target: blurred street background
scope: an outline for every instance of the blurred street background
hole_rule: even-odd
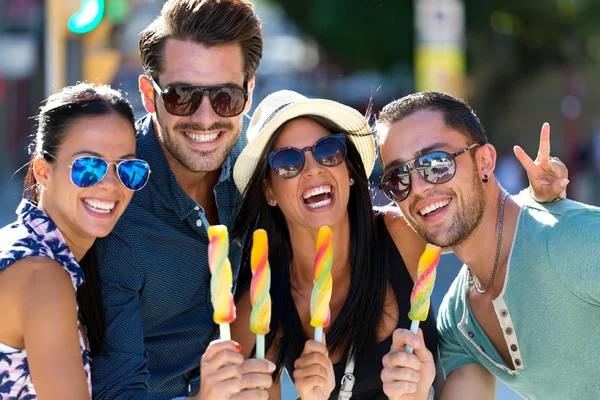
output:
[[[569,167],[568,198],[600,205],[600,0],[253,0],[253,5],[263,21],[264,56],[257,74],[254,107],[268,94],[278,89],[292,89],[310,97],[322,97],[336,100],[366,112],[371,101],[375,113],[390,101],[416,91],[439,90],[467,99],[476,111],[499,155],[496,173],[503,185],[513,194],[526,186],[526,176],[512,152],[512,145],[519,144],[535,159],[541,125],[546,121],[551,124],[552,155],[560,157]],[[11,222],[22,191],[23,171],[15,172],[28,161],[27,146],[35,129],[34,117],[41,100],[62,87],[82,80],[110,84],[126,93],[138,117],[144,114],[137,86],[137,77],[142,73],[137,48],[139,34],[159,13],[163,0],[0,0],[0,227]],[[443,256],[434,298],[436,307],[461,264],[452,256]],[[520,399],[500,384],[498,400]],[[378,164],[371,180],[378,183],[382,168]],[[384,197],[374,189],[375,203],[384,204]],[[293,398],[292,386],[286,385],[284,399]]]

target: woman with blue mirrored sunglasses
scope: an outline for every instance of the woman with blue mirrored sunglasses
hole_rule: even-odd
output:
[[[93,186],[97,184],[107,175],[110,165],[114,164],[116,168],[118,178],[125,187],[130,190],[135,191],[142,189],[148,181],[151,172],[149,164],[145,161],[138,159],[117,159],[110,161],[94,156],[86,156],[77,158],[70,164],[49,153],[44,152],[44,154],[64,163],[66,163],[71,170],[71,180],[74,185],[81,188],[85,188]]]
[[[27,392],[27,398],[36,399],[38,393],[46,398],[67,399],[91,398],[90,358],[102,352],[106,330],[105,314],[101,299],[94,241],[109,234],[131,200],[134,191],[143,188],[149,179],[150,169],[145,161],[135,159],[136,143],[133,110],[121,93],[108,87],[82,83],[62,90],[48,99],[39,111],[37,133],[32,144],[34,148],[26,179],[23,199],[17,210],[18,221],[0,230],[0,305],[0,377],[7,376],[0,390],[11,398]],[[115,164],[115,172],[109,171],[111,164]],[[20,377],[13,381],[10,376]]]

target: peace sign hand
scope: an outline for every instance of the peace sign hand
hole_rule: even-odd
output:
[[[520,146],[514,146],[514,153],[526,171],[530,184],[531,188],[530,192],[534,200],[541,203],[553,201],[566,198],[566,187],[569,182],[568,177],[568,170],[563,162],[556,157],[550,157],[550,124],[544,123],[541,130],[539,150],[535,161],[532,160]]]

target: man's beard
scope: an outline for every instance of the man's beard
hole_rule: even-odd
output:
[[[214,171],[219,169],[226,159],[239,138],[241,129],[237,132],[234,131],[234,125],[229,121],[218,121],[207,128],[200,124],[191,122],[183,122],[176,125],[171,130],[162,125],[159,120],[157,124],[159,139],[172,157],[180,163],[183,167],[192,172],[203,173]],[[226,142],[224,148],[221,142],[218,147],[205,151],[198,149],[193,149],[187,146],[183,142],[183,138],[176,140],[178,135],[185,135],[179,132],[190,130],[195,132],[214,131],[225,131],[221,134],[226,136]]]
[[[426,232],[417,224],[411,223],[417,233],[421,235],[426,241],[441,247],[451,247],[458,246],[470,237],[482,221],[486,205],[485,194],[482,184],[475,173],[472,185],[473,189],[471,193],[467,193],[463,198],[462,208],[458,209],[452,220],[450,226],[443,231]]]

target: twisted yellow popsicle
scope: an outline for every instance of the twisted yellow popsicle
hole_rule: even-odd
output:
[[[410,300],[411,304],[411,308],[408,315],[411,320],[426,321],[430,306],[430,297],[434,287],[436,275],[436,268],[439,262],[441,253],[441,248],[431,244],[427,244],[426,248],[421,257],[418,265],[417,278],[412,291]]]
[[[231,265],[228,258],[229,242],[227,228],[222,225],[209,226],[208,235],[210,240],[208,253],[209,265],[211,273],[211,300],[214,310],[213,318],[215,323],[220,324],[228,324],[234,321],[236,316],[233,296],[231,292],[232,286],[232,274]],[[229,339],[228,336],[222,339]]]
[[[330,322],[330,312],[329,303],[331,298],[332,288],[332,280],[331,271],[333,259],[332,237],[331,228],[324,226],[319,229],[316,247],[317,253],[314,264],[314,278],[315,282],[311,296],[310,310],[311,314],[311,326],[319,328],[327,327]]]
[[[251,268],[253,276],[252,278],[250,292],[252,306],[253,306],[250,319],[250,330],[254,333],[260,335],[265,335],[270,331],[271,309],[270,284],[271,280],[270,267],[268,260],[268,238],[265,230],[259,229],[253,233],[253,246],[251,252]]]

